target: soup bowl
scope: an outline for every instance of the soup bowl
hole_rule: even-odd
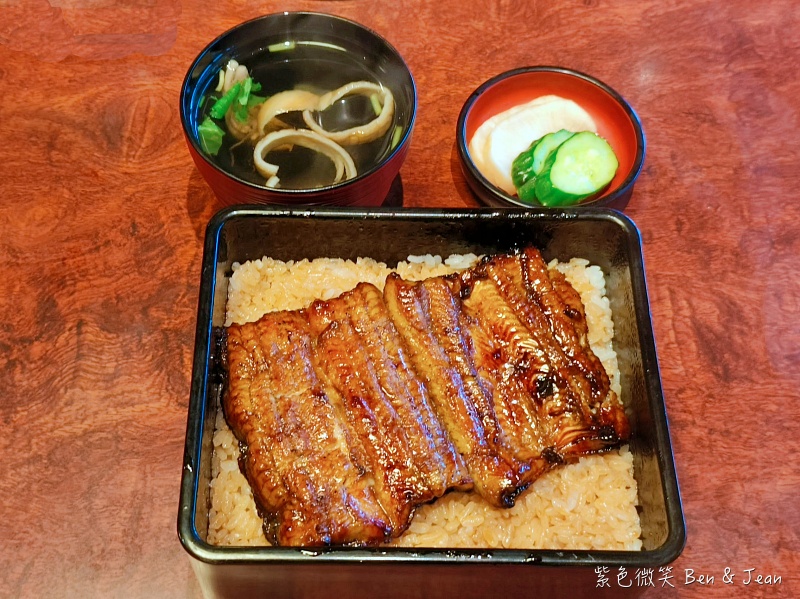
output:
[[[224,204],[249,204],[376,206],[384,202],[408,152],[416,116],[417,94],[414,80],[403,58],[383,37],[355,22],[328,14],[301,12],[284,12],[259,17],[232,28],[207,45],[193,61],[183,82],[180,98],[181,121],[188,149],[201,175]],[[290,90],[321,97],[352,82],[365,81],[381,93],[363,92],[344,95],[323,110],[321,105],[310,109],[325,134],[367,126],[377,120],[389,101],[384,90],[389,90],[394,106],[385,131],[378,139],[361,143],[341,142],[340,149],[352,158],[352,167],[337,183],[334,159],[291,140],[265,151],[262,159],[278,167],[279,182],[271,181],[253,165],[255,145],[272,126],[241,141],[232,133],[225,118],[215,118],[211,109],[225,91],[218,91],[230,60],[247,67],[255,87],[262,86],[252,94],[266,98]],[[309,134],[303,110],[312,114],[307,105],[282,107],[293,111],[276,115],[287,125]],[[215,155],[204,137],[206,127],[221,129],[221,145]],[[258,113],[257,106],[248,118]]]

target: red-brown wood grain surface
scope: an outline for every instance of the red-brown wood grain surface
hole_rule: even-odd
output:
[[[201,597],[201,590],[175,533],[204,227],[221,206],[197,172],[184,145],[177,99],[187,67],[204,45],[231,26],[264,13],[299,9],[329,12],[359,21],[387,37],[406,59],[418,83],[419,113],[411,149],[402,171],[405,206],[477,207],[460,171],[455,146],[455,122],[464,99],[483,81],[507,69],[536,64],[567,66],[594,75],[622,93],[641,116],[648,142],[646,163],[627,210],[642,232],[653,320],[688,533],[686,548],[674,565],[673,587],[645,589],[645,597],[800,597],[800,277],[800,5],[793,0],[758,2],[742,0],[451,0],[235,1],[121,0],[1,0],[0,11],[0,417],[0,597]],[[749,567],[756,574],[781,576],[781,584],[744,584]],[[713,585],[692,584],[686,570],[716,576]],[[731,586],[721,580],[726,566],[738,575]]]

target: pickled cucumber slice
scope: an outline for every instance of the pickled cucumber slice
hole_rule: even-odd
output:
[[[545,161],[540,175],[536,177],[534,188],[535,196],[539,203],[546,206],[566,206],[575,204],[601,193],[612,181],[619,166],[618,160],[613,150],[606,140],[592,132],[586,131],[574,134],[555,149]]]

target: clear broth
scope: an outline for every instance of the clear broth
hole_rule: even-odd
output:
[[[384,85],[374,74],[343,50],[311,43],[296,42],[293,48],[272,52],[266,51],[238,61],[248,68],[254,81],[263,85],[257,95],[270,96],[282,91],[300,88],[321,94],[353,81],[369,81]],[[331,185],[335,172],[333,164],[326,156],[303,147],[295,146],[292,150],[278,150],[268,153],[268,161],[279,166],[280,189],[312,189]],[[222,169],[245,181],[261,186],[265,186],[265,179],[256,171],[253,161],[253,144],[248,142],[241,143],[229,132],[223,120],[215,120],[225,132],[222,145],[216,157],[209,156]],[[344,98],[318,115],[320,124],[328,131],[337,131],[367,123],[376,117],[368,97],[355,95]],[[358,176],[372,169],[390,153],[393,133],[402,115],[402,109],[399,103],[395,93],[395,113],[393,121],[385,135],[369,143],[348,146],[344,149],[353,157]],[[281,119],[298,128],[306,128],[299,112],[286,115]],[[206,117],[213,102],[206,98],[199,121]],[[205,96],[220,96],[210,87]],[[211,85],[217,85],[215,77]]]

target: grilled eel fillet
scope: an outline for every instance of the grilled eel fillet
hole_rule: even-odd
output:
[[[438,498],[451,488],[469,489],[472,483],[460,455],[456,452],[432,410],[426,390],[409,365],[397,331],[388,316],[380,290],[364,282],[348,293],[329,301],[317,301],[304,311],[269,313],[256,323],[233,325],[227,329],[227,354],[229,381],[223,405],[230,426],[245,447],[244,468],[256,500],[269,525],[267,532],[280,545],[317,545],[379,542],[405,531],[417,505]]]
[[[629,436],[628,422],[601,363],[588,346],[586,317],[578,294],[559,272],[550,272],[537,250],[529,248],[516,255],[497,255],[460,274],[433,278],[412,284],[393,274],[388,277],[384,292],[389,311],[410,350],[414,365],[430,390],[432,401],[471,474],[477,492],[496,506],[513,506],[516,496],[552,465],[613,446]]]
[[[245,446],[244,468],[274,540],[283,545],[374,543],[403,533],[417,505],[442,496],[448,489],[474,489],[493,505],[509,507],[530,483],[555,464],[610,447],[629,437],[628,422],[600,361],[589,348],[586,318],[580,297],[560,273],[549,270],[536,249],[528,248],[517,254],[493,256],[461,274],[410,283],[390,274],[383,293],[365,282],[334,300],[316,302],[303,311],[271,313],[254,323],[227,328],[228,385],[223,404],[230,427]]]

